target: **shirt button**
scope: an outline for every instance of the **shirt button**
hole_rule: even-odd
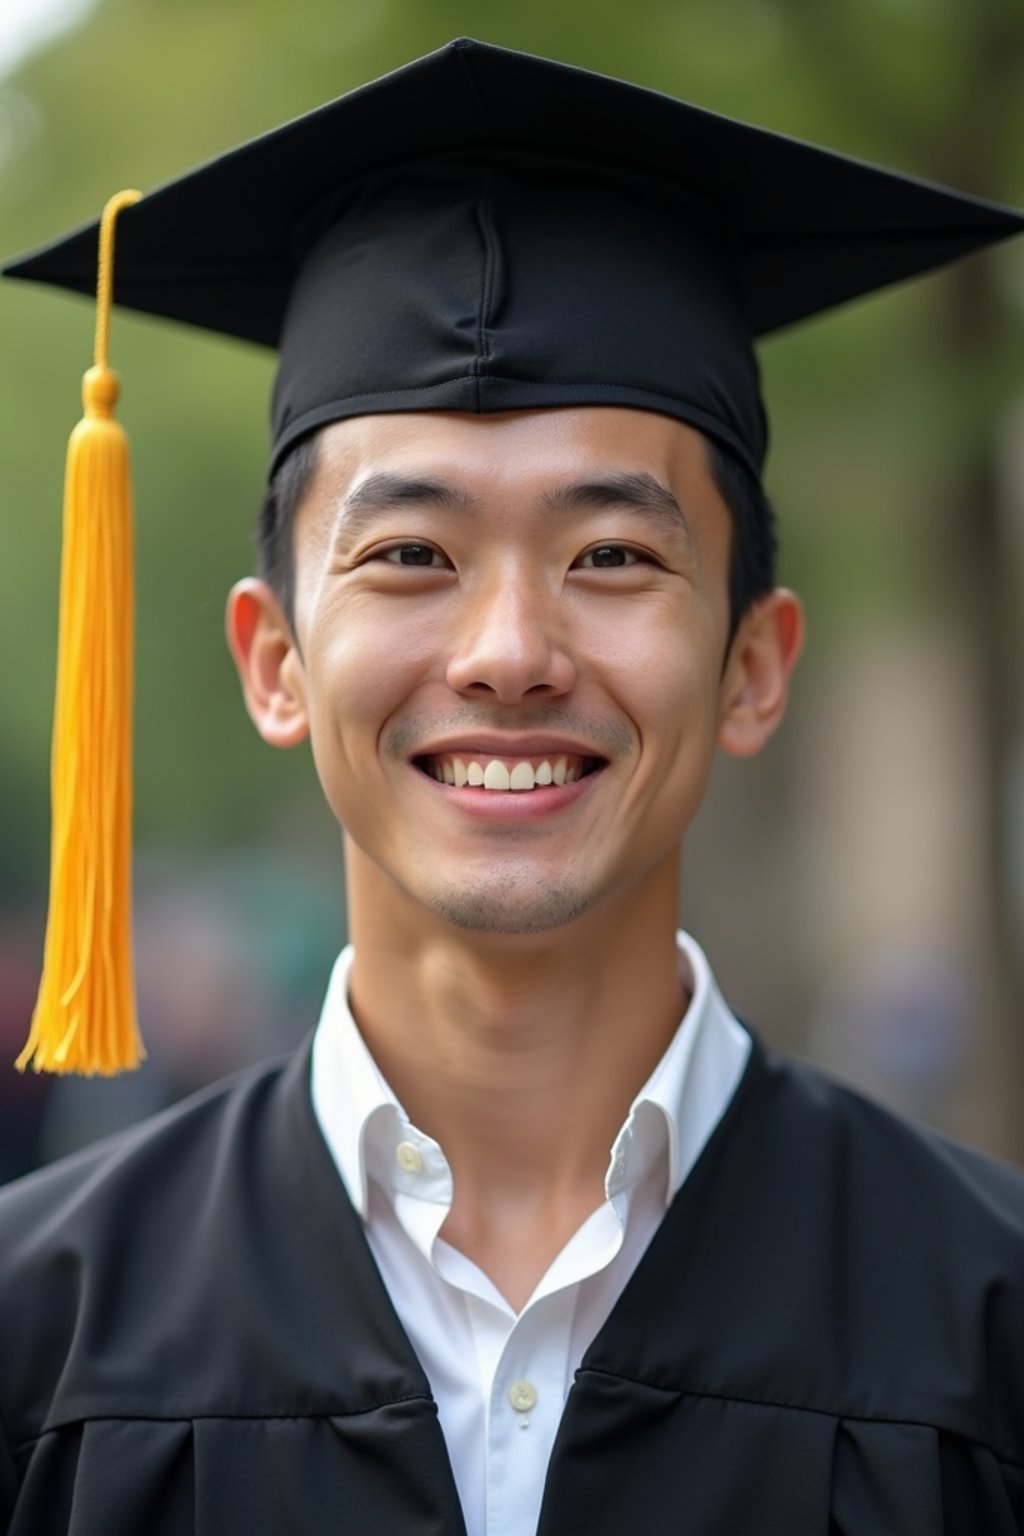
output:
[[[526,1380],[517,1380],[511,1384],[508,1394],[510,1403],[517,1413],[528,1413],[535,1405],[537,1401],[537,1391],[533,1384]]]
[[[422,1155],[416,1146],[406,1140],[397,1145],[395,1154],[398,1165],[405,1172],[413,1175],[418,1174],[422,1171],[423,1163]]]

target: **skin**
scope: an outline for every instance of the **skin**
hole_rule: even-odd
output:
[[[351,936],[356,948],[350,1003],[370,1050],[414,1123],[441,1142],[453,1170],[455,1198],[442,1234],[481,1266],[514,1307],[521,1308],[564,1243],[603,1200],[609,1148],[635,1096],[670,1041],[688,1000],[674,945],[683,837],[702,799],[715,753],[756,754],[781,722],[804,627],[798,599],[780,588],[747,611],[727,652],[730,521],[694,429],[651,412],[588,406],[482,416],[436,413],[360,417],[326,429],[319,470],[297,518],[295,631],[266,584],[247,578],[231,590],[226,627],[250,716],[266,742],[284,748],[309,739],[322,787],[344,834]],[[604,765],[569,793],[546,791],[555,808],[534,816],[523,796],[447,790],[412,761],[427,749],[480,737],[499,743],[536,737],[586,750]],[[642,475],[674,497],[677,512],[568,488]],[[458,504],[442,504],[420,492],[357,509],[380,474],[445,485]]]

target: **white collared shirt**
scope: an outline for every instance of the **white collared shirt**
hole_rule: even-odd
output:
[[[662,1059],[636,1097],[611,1149],[603,1205],[584,1222],[551,1265],[518,1315],[479,1267],[438,1235],[452,1205],[452,1174],[440,1145],[413,1126],[374,1063],[347,1005],[353,949],[343,950],[332,973],[312,1051],[312,1097],[316,1118],[365,1230],[382,1278],[435,1396],[469,1536],[535,1536],[548,1461],[573,1376],[733,1095],[749,1056],[750,1038],[726,1007],[700,948],[686,933],[677,934],[682,980],[692,999]]]

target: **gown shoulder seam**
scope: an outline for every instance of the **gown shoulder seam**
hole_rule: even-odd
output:
[[[275,1422],[361,1418],[388,1408],[419,1402],[436,1407],[435,1399],[430,1393],[415,1392],[382,1399],[359,1408],[325,1407],[303,1411],[264,1412],[214,1411],[192,1412],[185,1409],[179,1412],[83,1411],[65,1413],[46,1419],[36,1434],[27,1437],[13,1448],[14,1456],[20,1456],[29,1452],[48,1435],[85,1423],[115,1422],[184,1424],[207,1421],[218,1422]]]
[[[681,1383],[671,1384],[650,1381],[641,1376],[591,1365],[580,1368],[577,1378],[589,1375],[612,1381],[621,1381],[671,1395],[702,1398],[715,1401],[740,1403],[748,1406],[774,1408],[860,1422],[899,1425],[912,1425],[939,1430],[971,1440],[987,1448],[1000,1464],[1024,1471],[1024,1453],[1015,1453],[997,1446],[987,1428],[966,1417],[958,1421],[951,1414],[944,1420],[939,1417],[902,1413],[868,1412],[839,1405],[826,1407],[813,1403],[788,1400],[782,1396],[759,1395],[752,1393],[718,1391]]]

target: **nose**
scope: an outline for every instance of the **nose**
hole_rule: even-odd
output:
[[[450,687],[461,693],[491,696],[501,703],[514,703],[528,695],[533,698],[565,694],[571,688],[577,674],[560,630],[555,597],[537,590],[519,568],[497,574],[468,601],[454,628],[446,676]]]

